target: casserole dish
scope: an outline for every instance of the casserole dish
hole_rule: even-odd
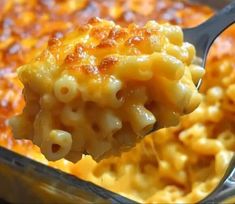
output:
[[[0,174],[1,178],[0,193],[0,197],[9,202],[28,202],[33,201],[41,203],[58,202],[64,203],[65,202],[81,202],[88,203],[92,202],[130,203],[134,203],[134,201],[112,192],[87,181],[79,179],[61,171],[39,163],[35,159],[43,163],[48,164],[44,159],[39,159],[43,156],[39,155],[38,150],[35,150],[35,156],[27,152],[17,150],[20,143],[13,151],[20,152],[21,156],[4,148],[5,147],[9,149],[14,145],[11,139],[4,139],[5,136],[2,132],[0,145],[4,147],[0,147]],[[18,56],[14,58],[14,54],[19,54],[21,51],[19,44],[9,42],[9,46],[8,53],[11,57],[7,55],[1,55],[2,59],[6,61],[5,65],[10,67],[4,67],[1,74],[2,76],[8,72],[11,78],[11,70],[10,66],[15,67],[14,63],[20,64],[26,60],[22,58],[28,55],[23,52],[21,57]],[[101,15],[98,11],[99,5],[105,6],[112,3],[105,1],[107,3],[99,4],[92,3],[82,15],[84,19],[78,19],[82,22],[84,21],[93,15]],[[146,19],[149,17],[145,17],[148,7],[145,8],[147,9],[142,11],[142,16],[126,11],[123,17],[128,22],[137,21],[141,18]],[[58,27],[65,27],[66,30],[72,29],[70,22],[61,25],[59,21],[54,24],[55,28],[51,27],[54,36],[59,37],[63,36],[63,33],[57,30]],[[0,120],[2,124],[1,131],[3,132],[5,123],[6,125],[5,114],[8,118],[8,113],[4,112],[4,100],[2,101],[1,108]],[[57,11],[59,12],[58,16],[62,16],[66,19],[66,13],[72,10],[73,20],[78,14],[73,10],[73,6],[66,9]],[[30,15],[33,14],[27,11],[22,21],[26,27],[31,20]],[[39,2],[49,9],[57,5],[50,1],[41,1]],[[172,18],[170,14],[163,17],[171,22],[179,23],[180,19]],[[3,26],[8,27],[12,26],[13,22],[9,18],[5,18]],[[221,1],[217,1],[218,5],[214,2],[211,5],[211,1],[206,2],[217,9],[222,7]],[[26,48],[31,46],[32,41],[35,40],[28,38],[23,42]],[[20,6],[16,6],[14,12],[16,19],[22,9]],[[180,9],[182,4],[178,3],[172,10],[168,10],[169,13],[174,12],[174,9]],[[31,35],[36,35],[38,27],[34,27],[31,31]],[[14,35],[21,33],[20,32],[20,28],[14,30]],[[41,46],[37,44],[33,49],[34,55],[37,51],[37,46]],[[71,165],[64,162],[64,167],[63,171],[70,172],[66,170],[66,165]],[[41,39],[41,44],[48,40],[46,37]],[[3,38],[8,35],[6,28],[5,30],[5,34],[0,36]],[[11,7],[10,3],[6,6],[6,10]],[[13,101],[21,100],[15,97]],[[34,160],[33,160],[21,155],[26,155]],[[29,8],[31,4],[34,1],[29,1]],[[79,177],[81,173],[80,171],[76,175]],[[102,13],[105,17],[105,8]],[[38,14],[44,18],[43,13]],[[13,59],[21,61],[16,63]],[[227,1],[223,1],[223,5],[227,3]],[[113,15],[117,14],[119,12],[115,11]],[[15,89],[9,85],[8,88]],[[79,4],[78,7],[85,6]],[[56,167],[56,165],[48,165]],[[84,171],[86,171],[86,167],[84,167]],[[147,187],[145,191],[149,191]],[[197,23],[197,18],[194,22]],[[24,145],[24,140],[21,144]],[[4,3],[4,0],[0,5]],[[155,16],[151,16],[153,19]]]

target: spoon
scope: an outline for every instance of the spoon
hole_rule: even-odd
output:
[[[202,60],[198,60],[198,62],[197,62],[200,66],[205,67],[205,63],[208,52],[212,44],[217,37],[227,28],[232,24],[235,22],[235,1],[233,1],[233,2],[229,4],[212,17],[205,22],[196,27],[191,28],[183,29],[184,37],[184,41],[188,42],[194,45],[196,49],[197,53],[197,57]],[[201,84],[202,80],[200,80],[197,85],[197,88],[199,88]]]
[[[201,60],[198,62],[200,66],[205,67],[205,63],[208,52],[211,46],[214,41],[218,36],[220,34],[228,27],[235,22],[235,0],[229,4],[208,20],[197,27],[184,29],[183,31],[184,35],[184,40],[191,43],[196,47],[197,55]],[[224,199],[235,195],[235,153],[231,160],[226,172],[224,176],[218,185],[212,193],[211,193],[204,199],[200,202],[201,204],[222,202]],[[201,84],[202,80],[200,80],[196,87],[199,88]]]

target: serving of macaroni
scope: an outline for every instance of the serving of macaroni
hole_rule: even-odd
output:
[[[234,50],[235,42],[235,26],[231,27],[216,40],[209,54],[206,66],[206,71],[200,91],[202,95],[202,102],[196,110],[185,116],[181,117],[179,124],[175,127],[160,130],[142,139],[137,146],[117,157],[111,157],[98,162],[94,161],[91,156],[83,155],[80,161],[74,164],[65,159],[54,162],[48,161],[43,155],[38,147],[28,140],[15,140],[7,121],[14,115],[22,112],[25,102],[21,93],[23,88],[16,75],[15,68],[30,62],[43,51],[47,49],[47,43],[50,38],[56,38],[60,39],[94,15],[104,19],[112,20],[121,26],[126,27],[133,22],[143,27],[150,19],[154,19],[161,25],[167,22],[184,27],[191,27],[197,25],[213,15],[213,10],[203,5],[195,5],[182,1],[160,0],[156,1],[148,0],[105,0],[101,2],[97,0],[67,1],[57,0],[46,1],[38,0],[27,1],[12,0],[8,1],[2,0],[0,6],[0,31],[0,145],[37,161],[95,183],[103,187],[140,202],[151,203],[196,203],[209,194],[216,186],[222,177],[235,150],[235,54]],[[32,120],[23,130],[30,130]],[[53,47],[56,43],[52,41],[49,45]]]
[[[118,155],[122,150],[126,151],[152,130],[177,124],[181,115],[192,112],[201,103],[201,96],[197,90],[196,85],[204,72],[204,68],[192,63],[195,56],[195,49],[193,45],[183,41],[183,33],[180,27],[167,24],[160,25],[154,21],[149,21],[142,27],[132,24],[125,28],[115,25],[114,22],[93,18],[86,24],[80,27],[74,32],[70,33],[63,39],[53,38],[49,40],[48,48],[33,61],[17,69],[19,78],[24,85],[23,91],[26,103],[23,113],[10,121],[16,139],[31,139],[34,144],[38,145],[47,159],[54,161],[63,158],[76,162],[81,159],[83,153],[91,155],[95,160],[99,160],[110,155]]]

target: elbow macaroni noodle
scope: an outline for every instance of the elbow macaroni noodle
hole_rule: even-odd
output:
[[[105,86],[97,81],[88,80],[90,88],[95,84],[96,89],[83,89],[83,94],[79,94],[81,87],[72,86],[71,92],[65,87],[61,93],[67,95],[61,100],[68,100],[75,93],[84,100],[93,102],[86,104],[87,114],[88,119],[94,124],[93,129],[102,130],[107,135],[112,135],[118,143],[128,145],[120,149],[125,153],[118,157],[111,157],[96,163],[90,156],[82,155],[84,146],[88,146],[98,155],[103,153],[98,150],[106,151],[110,144],[100,140],[101,134],[97,134],[99,138],[92,138],[88,124],[83,117],[84,113],[74,104],[61,101],[54,94],[46,93],[39,100],[35,90],[41,94],[48,90],[55,93],[54,84],[59,78],[52,78],[51,73],[59,68],[50,65],[57,65],[56,60],[73,52],[73,47],[66,47],[66,53],[60,53],[53,58],[52,52],[62,40],[49,40],[50,52],[46,53],[44,62],[38,79],[34,79],[34,87],[25,86],[24,93],[27,103],[26,107],[21,92],[23,87],[17,78],[15,68],[28,63],[46,48],[48,39],[52,37],[59,39],[69,32],[88,20],[92,16],[98,16],[105,19],[111,19],[122,26],[126,26],[132,22],[138,23],[141,27],[150,19],[156,19],[160,24],[167,22],[185,27],[192,27],[202,22],[212,15],[212,9],[202,5],[193,5],[189,2],[168,0],[129,0],[125,1],[115,0],[91,0],[43,1],[10,0],[0,2],[0,39],[0,145],[11,150],[49,166],[59,169],[142,203],[197,203],[212,192],[223,176],[235,150],[235,105],[234,101],[235,71],[235,54],[234,50],[235,40],[235,30],[234,25],[215,41],[209,54],[205,74],[200,92],[202,93],[202,104],[191,113],[180,118],[180,123],[177,122],[179,115],[166,108],[162,105],[175,107],[183,98],[178,97],[178,102],[171,100],[175,94],[163,95],[169,99],[169,104],[160,104],[148,103],[143,107],[150,111],[155,117],[158,127],[177,125],[173,128],[162,129],[142,139],[134,148],[128,149],[136,143],[136,136],[131,125],[124,122],[109,110],[100,109],[93,105],[94,101],[99,99],[99,93],[105,94],[106,100],[100,101],[99,107],[111,106],[112,110],[123,105],[123,83],[117,78],[110,78],[105,81]],[[148,42],[131,45],[136,39],[128,41],[125,45],[132,48],[122,57],[131,64],[131,59],[136,57],[138,53],[130,55],[138,50],[142,51],[140,64],[147,64],[146,60],[157,56],[150,52],[149,48],[161,54],[161,44],[165,44],[164,54],[174,56],[186,65],[191,59],[184,53],[195,52],[184,43],[184,48],[178,44],[182,38],[166,33],[170,26],[161,29],[163,36],[167,35],[169,44],[165,42],[166,38],[157,35],[151,35]],[[34,131],[32,124],[37,113],[41,118],[37,123],[44,123],[44,128],[37,130],[43,132],[34,137],[34,142],[42,144],[42,134],[47,135],[48,151],[58,151],[58,145],[49,146],[54,133],[61,136],[56,141],[62,145],[71,145],[72,150],[65,156],[71,161],[77,161],[80,154],[81,160],[75,164],[64,159],[54,162],[46,160],[39,148],[31,142]],[[141,87],[137,89],[132,85],[132,94],[129,103],[137,98],[139,101],[133,114],[139,115],[140,104],[146,102],[146,89],[142,84],[152,74],[138,68],[139,73],[144,75],[130,75],[131,79],[141,81]],[[8,124],[8,119],[14,115],[22,112],[23,106],[28,114],[20,115],[15,122],[15,130],[19,136],[24,135],[25,140],[13,138],[11,130]],[[89,54],[99,58],[108,55],[112,52],[123,63],[115,50],[116,45],[107,49],[103,43],[98,52]],[[193,65],[188,66],[195,84],[199,79],[203,70]],[[69,85],[74,83],[74,75],[59,75],[65,81],[69,79]],[[84,137],[80,134],[81,130],[86,132],[93,143],[86,144]],[[82,55],[84,65],[91,61],[95,62],[95,58]],[[50,113],[52,108],[61,113],[52,121]],[[111,36],[115,35],[118,42],[122,40],[122,33],[111,32]],[[123,77],[128,77],[122,69],[115,73]],[[69,130],[58,128],[58,121],[63,123]],[[71,128],[79,122],[85,125],[82,129],[78,128]],[[72,41],[76,37],[70,36],[66,43],[70,44],[77,43]],[[32,75],[39,66],[34,60],[35,66],[31,67]],[[104,31],[99,29],[91,35],[97,36]],[[82,69],[97,71],[92,67],[86,66]],[[37,87],[37,83],[43,77],[44,83]],[[182,84],[176,84],[175,91],[179,90]],[[143,124],[149,126],[148,120],[143,120]],[[174,77],[180,77],[181,73],[175,73]],[[189,108],[178,111],[188,112]],[[176,32],[181,32],[178,28],[174,27]],[[95,36],[92,43],[97,43]],[[60,87],[61,80],[56,84]],[[92,115],[93,111],[100,114]],[[63,110],[59,104],[64,104]],[[73,62],[72,57],[67,60]],[[134,119],[138,122],[138,117]],[[108,89],[103,87],[112,87]],[[50,129],[53,124],[53,130]]]
[[[166,24],[161,25],[151,20],[142,27],[132,24],[125,28],[120,27],[112,22],[96,18],[89,21],[89,24],[85,25],[61,40],[51,39],[48,47],[36,60],[18,69],[18,75],[25,87],[24,93],[26,101],[26,106],[22,114],[11,121],[14,135],[18,138],[31,138],[34,143],[40,147],[42,152],[48,160],[57,160],[64,157],[75,162],[81,158],[82,154],[90,154],[96,161],[108,156],[120,154],[123,148],[126,150],[131,147],[144,136],[154,129],[176,124],[180,116],[193,111],[200,103],[201,97],[197,90],[195,85],[203,74],[203,68],[192,64],[195,57],[195,48],[191,44],[184,42],[182,30],[177,26]],[[24,122],[31,127],[30,135],[22,131],[25,127]],[[121,133],[130,138],[131,142],[120,139]],[[32,99],[31,95],[34,95],[39,103],[31,103]],[[40,107],[32,116],[31,108]],[[71,160],[70,154],[74,155]],[[165,112],[169,113],[165,117]],[[197,141],[202,143],[205,141]]]

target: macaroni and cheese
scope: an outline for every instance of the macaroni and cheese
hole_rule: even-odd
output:
[[[149,21],[142,27],[132,24],[125,28],[115,25],[114,22],[93,18],[87,24],[82,26],[62,39],[55,38],[49,39],[48,48],[32,62],[19,68],[18,73],[19,78],[24,85],[24,93],[26,104],[22,114],[10,120],[14,135],[18,139],[31,139],[41,150],[48,160],[57,160],[64,158],[75,162],[81,159],[83,153],[91,155],[95,160],[99,160],[110,155],[117,155],[122,151],[130,148],[144,136],[153,130],[177,124],[180,116],[193,111],[201,101],[201,96],[195,87],[205,70],[192,62],[195,57],[195,49],[193,45],[183,41],[183,33],[180,27],[167,24],[160,25],[154,21]]]
[[[23,0],[2,0],[0,6],[0,54],[0,145],[51,167],[59,169],[83,179],[93,182],[103,187],[142,203],[197,203],[210,193],[216,186],[223,176],[231,157],[235,150],[235,105],[234,101],[235,71],[235,26],[231,27],[216,40],[209,54],[206,67],[206,71],[200,92],[202,93],[202,103],[194,112],[180,119],[180,124],[176,128],[163,129],[144,138],[137,146],[118,157],[112,157],[96,163],[90,156],[83,156],[80,161],[74,164],[64,159],[55,162],[49,161],[41,154],[40,149],[29,140],[17,140],[13,138],[12,133],[7,122],[12,116],[21,112],[24,106],[24,102],[21,92],[23,88],[15,73],[16,68],[24,64],[28,63],[46,48],[48,39],[52,37],[61,38],[94,15],[114,21],[124,27],[133,22],[143,26],[149,19],[154,19],[161,24],[167,22],[185,27],[191,27],[197,25],[213,15],[213,11],[206,6],[192,4],[185,1],[161,0],[156,1],[150,0],[79,0],[52,0],[48,1],[36,0],[29,1]],[[25,130],[31,126],[27,125]]]

